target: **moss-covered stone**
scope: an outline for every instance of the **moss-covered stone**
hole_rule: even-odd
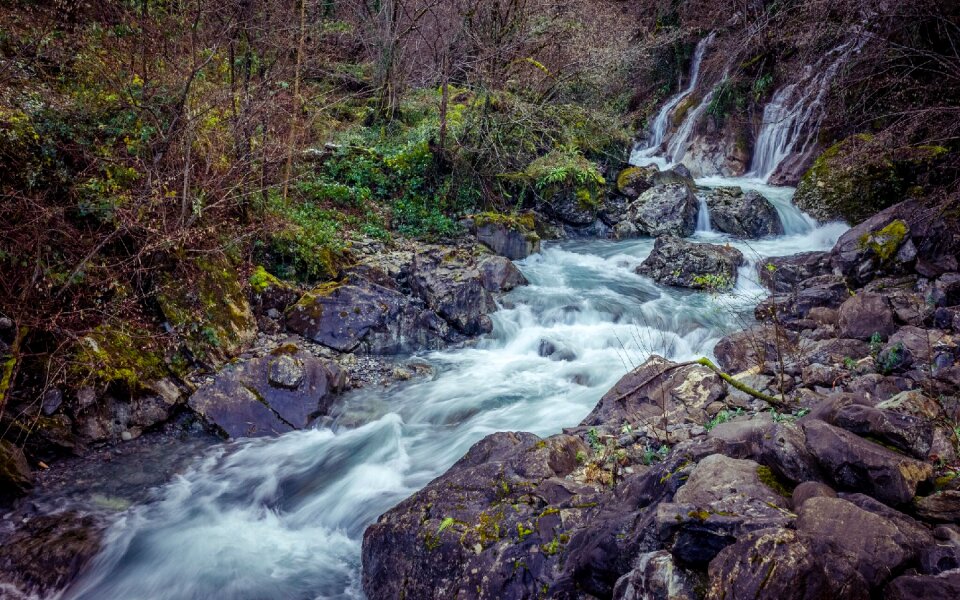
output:
[[[157,298],[164,316],[181,337],[185,345],[195,359],[214,364],[237,355],[253,341],[256,335],[256,323],[247,297],[236,270],[225,259],[203,258],[184,262],[177,271],[163,278]]]
[[[478,227],[482,227],[490,224],[503,225],[513,230],[523,232],[533,232],[536,226],[534,214],[530,212],[516,214],[512,213],[484,212],[473,215],[474,224]]]
[[[909,226],[903,221],[898,218],[882,229],[876,232],[870,232],[862,236],[859,241],[861,248],[868,249],[885,262],[893,258],[909,234]]]
[[[87,383],[107,385],[122,382],[131,390],[141,390],[146,383],[168,376],[169,370],[164,359],[164,348],[157,335],[131,325],[122,323],[117,325],[105,324],[99,326],[79,340],[75,347],[69,373],[73,381],[78,384]]]
[[[943,147],[923,146],[885,153],[870,146],[874,140],[870,135],[860,134],[850,137],[832,146],[821,154],[800,181],[794,199],[796,205],[821,221],[842,220],[856,224],[889,206],[903,200],[919,172],[931,168],[947,151]]]

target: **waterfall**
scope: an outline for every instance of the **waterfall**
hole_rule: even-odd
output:
[[[700,40],[697,45],[692,59],[688,86],[667,101],[656,116],[651,126],[651,136],[645,148],[639,148],[634,151],[635,158],[652,157],[659,153],[662,144],[666,136],[672,113],[677,106],[694,91],[699,81],[700,67],[707,49],[714,39],[716,32],[711,32],[708,36]]]
[[[708,204],[703,196],[699,196],[699,207],[697,219],[696,230],[698,232],[712,232],[709,210]]]
[[[694,131],[696,125],[713,100],[718,88],[726,81],[726,74],[725,72],[719,83],[712,88],[694,110],[689,111],[679,129],[671,138],[667,146],[667,150],[665,156],[669,164],[674,165],[679,163],[686,153],[690,139]]]
[[[813,66],[807,66],[798,82],[784,86],[777,91],[764,110],[761,128],[756,140],[749,174],[765,181],[771,177],[783,161],[792,154],[801,154],[809,150],[816,141],[817,133],[825,115],[823,103],[834,77],[849,55],[861,48],[867,38],[860,36],[844,43],[831,51]]]

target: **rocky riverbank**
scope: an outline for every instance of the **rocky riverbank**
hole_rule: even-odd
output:
[[[525,433],[497,433],[480,442],[450,470],[379,519],[364,537],[364,590],[370,598],[769,598],[956,598],[960,590],[960,468],[956,447],[960,423],[960,289],[955,240],[931,211],[909,201],[887,209],[847,232],[831,251],[765,261],[757,268],[772,295],[756,309],[759,326],[723,339],[715,350],[718,363],[674,363],[655,356],[623,378],[580,425],[545,439]]]

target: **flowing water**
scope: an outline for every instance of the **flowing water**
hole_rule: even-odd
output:
[[[360,552],[363,530],[380,515],[442,473],[482,437],[495,431],[522,430],[546,436],[578,423],[625,372],[657,353],[679,361],[710,354],[720,337],[751,322],[753,305],[765,294],[756,281],[755,266],[759,258],[830,248],[846,227],[840,224],[817,225],[791,205],[792,189],[767,186],[762,180],[713,178],[697,181],[702,186],[735,185],[760,191],[775,205],[784,223],[786,235],[743,243],[711,230],[705,209],[694,239],[738,246],[748,258],[734,291],[717,295],[663,287],[633,271],[653,248],[653,240],[573,240],[545,244],[543,252],[518,263],[531,284],[507,295],[493,317],[494,331],[475,346],[425,355],[435,370],[430,378],[381,389],[361,389],[343,397],[332,420],[323,426],[270,439],[243,440],[214,447],[174,481],[154,491],[151,499],[121,512],[107,534],[105,550],[64,598],[91,600],[110,598],[163,599],[267,599],[362,598]]]

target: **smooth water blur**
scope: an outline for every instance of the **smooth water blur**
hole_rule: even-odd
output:
[[[360,548],[363,530],[384,512],[446,470],[483,436],[496,431],[521,430],[547,435],[577,424],[614,383],[653,352],[679,360],[709,355],[719,337],[743,326],[762,291],[747,266],[735,291],[719,296],[662,287],[633,271],[654,246],[652,239],[570,241],[545,245],[544,252],[518,263],[531,284],[509,294],[494,317],[495,331],[475,347],[426,355],[436,370],[431,378],[383,389],[363,389],[347,395],[338,406],[333,426],[265,439],[235,442],[217,447],[177,480],[156,491],[154,500],[125,511],[109,531],[105,551],[65,597],[73,599],[133,598],[144,599],[360,598]],[[843,227],[800,227],[800,217],[788,236],[745,243],[704,231],[696,238],[738,246],[754,261],[761,257],[830,247]]]

